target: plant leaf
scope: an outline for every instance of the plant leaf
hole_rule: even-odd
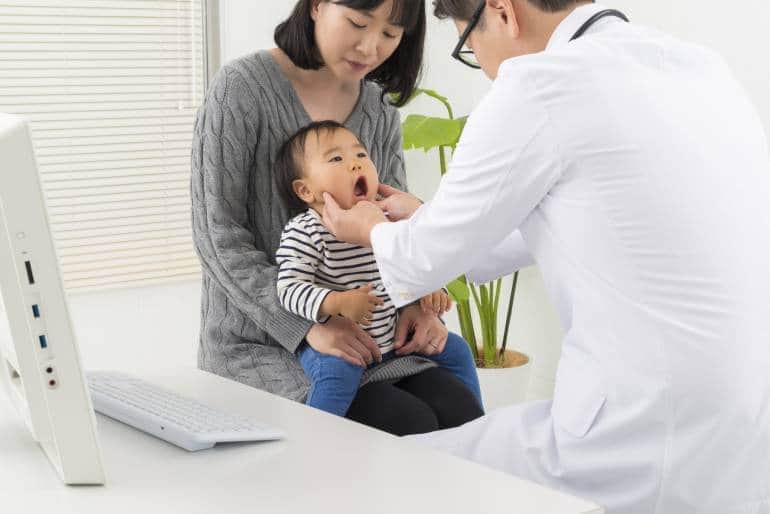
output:
[[[448,104],[449,102],[448,98],[444,97],[434,90],[418,88],[416,88],[408,100],[405,105],[407,105],[413,101],[416,98],[424,94],[425,95],[432,97],[445,104]],[[399,97],[395,94],[391,94],[391,97],[394,101]]]
[[[457,143],[465,124],[466,118],[452,120],[444,118],[429,117],[421,115],[412,114],[407,117],[402,126],[404,149],[422,149],[426,151],[442,146],[454,147]]]
[[[426,89],[418,89],[414,92],[417,93],[411,98],[414,98],[420,94],[424,94],[428,96],[432,97],[438,100],[443,103],[448,103],[449,99],[443,96],[434,90]]]
[[[468,116],[462,116],[464,117],[457,118],[453,121],[457,121],[460,126],[460,132],[462,133],[467,122],[468,118]]]
[[[470,291],[467,285],[460,280],[461,279],[456,279],[447,285],[447,290],[449,291],[450,295],[455,302],[467,301],[470,296]]]

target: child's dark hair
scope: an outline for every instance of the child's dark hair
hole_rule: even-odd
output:
[[[322,132],[333,132],[341,129],[348,130],[344,125],[332,120],[327,120],[312,123],[304,127],[290,137],[288,141],[282,145],[278,152],[275,163],[275,171],[274,176],[277,189],[282,202],[288,210],[291,217],[305,211],[308,207],[306,203],[295,194],[292,182],[303,177],[303,159],[308,137],[313,134],[318,135]]]
[[[378,84],[383,88],[383,99],[386,94],[393,94],[392,104],[401,108],[411,97],[421,74],[426,30],[426,15],[425,0],[394,0],[390,18],[393,24],[404,28],[404,35],[396,51],[381,65],[365,78]],[[360,11],[370,11],[378,8],[386,0],[298,0],[289,18],[276,27],[274,37],[276,43],[298,68],[314,70],[319,69],[324,65],[316,44],[314,23],[311,17],[311,9],[318,2],[330,2]]]

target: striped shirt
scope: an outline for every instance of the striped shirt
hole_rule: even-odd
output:
[[[330,317],[319,316],[320,307],[330,292],[352,290],[370,283],[374,284],[373,293],[383,300],[383,304],[376,307],[370,326],[362,326],[377,343],[383,354],[393,349],[397,314],[397,310],[384,288],[372,250],[337,240],[323,224],[320,215],[312,208],[287,222],[275,257],[279,268],[277,284],[278,297],[284,308],[311,321],[325,323]]]

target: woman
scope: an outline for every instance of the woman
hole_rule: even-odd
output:
[[[226,65],[213,81],[196,122],[192,161],[192,188],[194,239],[203,267],[202,319],[198,365],[204,369],[301,402],[306,396],[309,384],[295,356],[305,343],[319,352],[333,355],[354,354],[370,365],[381,358],[376,345],[359,326],[338,316],[325,324],[313,324],[282,309],[277,298],[275,253],[284,226],[290,216],[276,193],[272,168],[279,147],[292,134],[312,121],[334,119],[353,131],[369,149],[383,182],[402,189],[406,186],[399,118],[395,107],[402,105],[413,92],[421,67],[426,22],[424,0],[300,0],[289,18],[275,29],[277,48],[244,57]],[[443,350],[448,331],[435,315],[424,313],[417,304],[401,310],[398,333],[414,332],[411,341],[402,349],[415,355],[370,368],[346,417],[399,435],[424,432],[458,425],[482,415],[481,408],[465,385],[418,354]],[[396,98],[392,106],[387,95]]]

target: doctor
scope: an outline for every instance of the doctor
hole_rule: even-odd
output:
[[[458,428],[416,437],[451,453],[601,503],[609,513],[668,514],[750,514],[770,513],[770,165],[766,136],[751,103],[722,60],[711,51],[624,21],[622,14],[585,1],[553,0],[435,0],[435,15],[452,18],[462,36],[454,55],[471,66],[477,63],[495,83],[469,120],[451,166],[432,201],[423,205],[412,196],[385,187],[381,204],[361,203],[344,212],[327,193],[325,221],[339,238],[373,248],[385,284],[397,305],[408,304],[465,272],[475,283],[490,280],[532,263],[538,264],[566,331],[553,401],[528,403],[499,410]]]

